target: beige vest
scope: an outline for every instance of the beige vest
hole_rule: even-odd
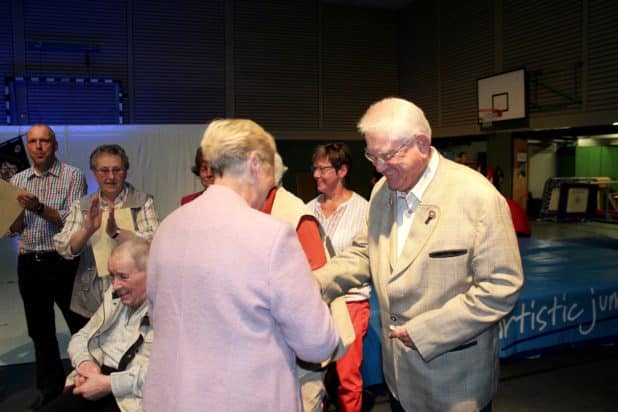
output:
[[[314,216],[313,212],[304,204],[302,200],[282,187],[278,187],[271,211],[272,216],[289,224],[296,230],[303,216]],[[355,339],[355,334],[344,296],[333,300],[330,304],[330,309],[335,325],[340,336],[339,343],[330,359],[324,362],[322,366],[343,356]],[[326,245],[329,241],[316,218],[316,222],[320,229],[327,258],[332,257]]]

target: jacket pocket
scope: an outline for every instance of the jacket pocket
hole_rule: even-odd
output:
[[[93,267],[88,267],[80,273],[78,273],[76,277],[75,282],[78,286],[79,290],[86,292],[90,291],[97,277],[96,272],[96,267],[92,266]]]
[[[467,349],[476,345],[477,345],[477,341],[475,340],[476,341],[469,342],[456,347],[449,351],[450,352],[456,352]]]
[[[444,258],[455,257],[459,256],[464,255],[467,253],[467,249],[453,249],[449,250],[444,250],[432,252],[429,253],[429,257],[432,258]]]

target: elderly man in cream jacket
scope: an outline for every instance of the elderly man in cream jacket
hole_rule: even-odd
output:
[[[480,173],[442,157],[431,145],[431,128],[422,110],[412,103],[398,98],[386,98],[372,105],[359,122],[359,130],[364,136],[367,144],[365,156],[384,177],[373,188],[367,223],[350,247],[315,272],[326,296],[332,297],[372,279],[380,306],[383,368],[393,411],[489,411],[499,378],[498,321],[512,310],[523,284],[523,271],[517,242],[508,207],[503,196]]]

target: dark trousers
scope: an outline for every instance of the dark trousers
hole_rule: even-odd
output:
[[[86,399],[80,395],[74,395],[72,392],[73,388],[71,388],[62,393],[62,394],[39,410],[41,412],[118,412],[119,408],[113,395],[111,394],[107,395],[100,399],[92,401]]]
[[[62,392],[64,386],[65,374],[60,356],[59,347],[56,335],[54,303],[59,306],[72,335],[87,323],[87,319],[69,310],[73,284],[79,260],[66,260],[53,251],[44,253],[28,253],[19,255],[17,269],[19,290],[23,301],[28,333],[34,344],[36,364],[36,385],[44,400],[50,399]]]
[[[406,412],[405,410],[399,401],[394,397],[390,391],[389,392],[389,399],[391,410],[393,412]],[[480,410],[480,412],[491,412],[492,410],[492,402],[490,401],[487,405]]]

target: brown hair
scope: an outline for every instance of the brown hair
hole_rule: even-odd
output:
[[[344,142],[333,142],[317,146],[314,150],[312,158],[313,162],[320,159],[326,158],[337,171],[344,165],[347,165],[348,172],[344,178],[344,184],[347,188],[351,167],[351,156],[349,148]]]

